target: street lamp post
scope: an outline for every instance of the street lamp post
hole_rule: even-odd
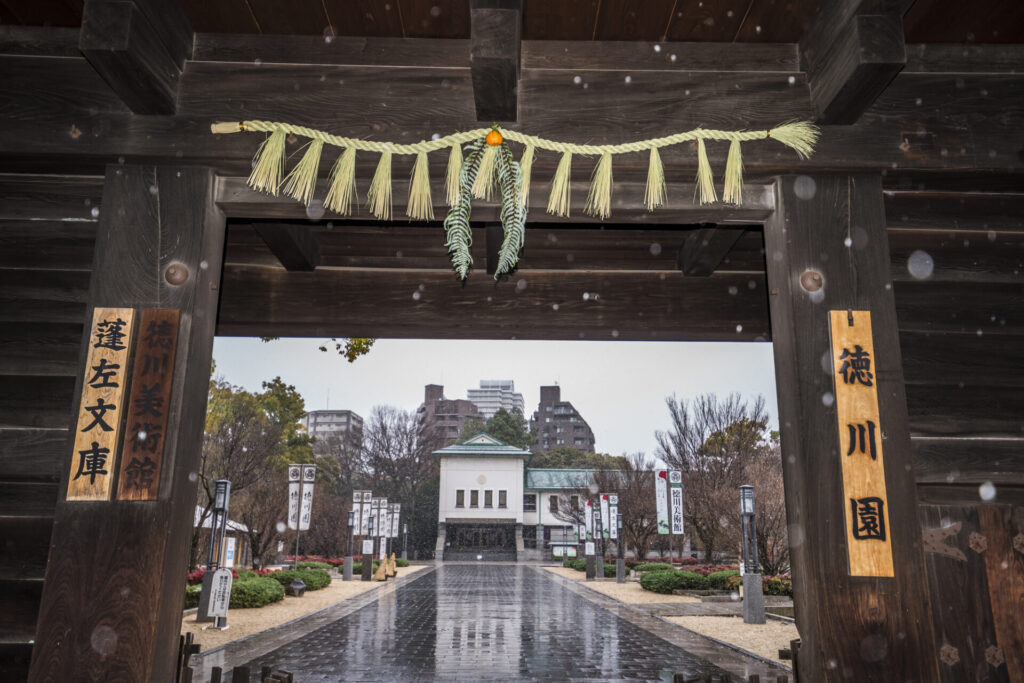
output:
[[[401,556],[404,561],[408,559],[407,547],[408,541],[408,523],[403,523],[403,548]]]
[[[626,577],[623,542],[623,515],[619,513],[616,520],[617,532],[617,548],[616,575],[617,583],[625,583]]]
[[[749,485],[742,485],[740,489],[742,547],[743,559],[743,611],[745,623],[760,624],[765,624],[765,611],[762,581],[758,568],[754,498],[754,487]]]
[[[343,580],[348,581],[352,580],[353,548],[353,540],[355,521],[355,511],[351,509],[348,513],[348,537],[347,552],[343,568]]]
[[[370,553],[368,556],[365,551],[366,540],[364,537],[364,546],[362,556],[362,566],[361,581],[371,581],[372,575],[374,552],[373,546],[375,516],[371,514],[368,518],[368,536],[370,544]]]

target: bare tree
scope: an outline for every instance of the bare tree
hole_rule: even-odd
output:
[[[747,467],[747,482],[755,486],[756,533],[759,558],[764,575],[776,575],[789,571],[789,552],[780,444],[774,432],[770,450],[768,448]]]
[[[620,470],[603,470],[598,472],[595,478],[599,488],[603,491],[615,492],[619,497],[619,512],[623,517],[624,543],[634,549],[637,558],[642,559],[646,558],[657,531],[657,520],[654,491],[654,461],[641,452],[623,456],[624,463]]]
[[[669,432],[655,432],[659,447],[657,455],[672,468],[684,472],[684,502],[689,525],[702,544],[707,561],[713,561],[716,552],[725,548],[738,547],[738,487],[742,484],[747,466],[767,448],[764,437],[767,423],[764,396],[757,396],[751,404],[734,393],[721,400],[714,394],[704,394],[690,402],[670,397],[666,399],[672,422]]]
[[[235,511],[231,516],[247,527],[246,535],[249,542],[254,567],[263,567],[274,553],[274,545],[283,537],[282,531],[286,523],[287,511],[287,476],[285,471],[278,471],[242,491],[237,497],[233,497],[232,507]]]

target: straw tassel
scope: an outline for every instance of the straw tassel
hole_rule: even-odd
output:
[[[367,194],[367,200],[371,213],[379,219],[390,220],[392,215],[391,186],[391,152],[384,151],[382,154]]]
[[[714,186],[713,176],[707,156],[706,147],[703,138],[698,138],[698,165],[697,182],[699,193],[699,204],[705,204],[712,203],[717,200],[716,192]]]
[[[520,196],[520,201],[523,207],[529,207],[530,180],[535,152],[535,146],[529,143],[526,147],[520,161],[522,180],[522,186]]]
[[[547,208],[547,212],[561,217],[569,217],[570,211],[570,195],[571,163],[572,153],[567,151],[563,153],[552,181],[552,186]]]
[[[408,203],[406,213],[411,218],[418,220],[434,220],[429,174],[429,170],[426,152],[420,151],[413,166]]]
[[[604,219],[610,216],[612,177],[612,155],[606,151],[601,157],[593,173],[591,186],[585,208],[585,212],[593,216]]]
[[[446,176],[446,199],[448,206],[452,206],[458,201],[459,193],[459,177],[463,162],[463,156],[461,146],[457,143],[451,146]]]
[[[247,183],[256,190],[266,192],[274,196],[278,196],[285,151],[286,135],[283,130],[279,129],[273,132],[260,146],[257,151],[255,163]]]
[[[656,208],[664,204],[666,197],[666,189],[663,165],[660,156],[658,149],[655,147],[650,150],[648,175],[645,190],[645,196],[644,203],[648,210],[652,211]]]
[[[742,203],[742,178],[743,170],[740,146],[739,140],[732,140],[729,149],[726,168],[723,195],[723,201],[731,204],[738,205]]]
[[[358,201],[355,183],[355,162],[356,148],[348,147],[343,152],[332,169],[330,176],[330,185],[325,201],[326,208],[340,215],[350,215],[353,201]]]
[[[284,180],[284,193],[307,206],[314,195],[318,170],[323,144],[321,140],[313,139],[309,144],[305,153],[301,159]]]
[[[472,186],[472,194],[474,198],[487,200],[491,199],[494,183],[494,172],[498,149],[497,145],[486,144],[483,150],[477,174]]]
[[[820,128],[808,121],[786,123],[768,131],[766,137],[772,138],[796,151],[801,158],[806,159],[812,155],[816,143],[820,135]]]

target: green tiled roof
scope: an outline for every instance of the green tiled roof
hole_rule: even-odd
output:
[[[461,443],[454,444],[432,452],[433,457],[452,456],[485,457],[499,456],[504,457],[512,457],[529,458],[533,456],[529,450],[521,449],[505,443],[486,433],[482,432]]]
[[[538,469],[526,468],[524,490],[554,490],[583,488],[591,483],[595,470],[585,469]]]

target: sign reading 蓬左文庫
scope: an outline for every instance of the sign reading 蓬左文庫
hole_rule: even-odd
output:
[[[132,382],[127,411],[126,430],[119,469],[117,499],[122,500],[157,500],[159,487],[178,334],[179,311],[175,309],[145,309],[140,312],[139,333],[132,373]]]
[[[127,364],[133,338],[134,308],[95,308],[92,320],[78,416],[66,495],[66,500],[109,500],[116,467],[125,391],[128,379]]]
[[[842,510],[846,523],[849,572],[851,576],[893,577],[894,573],[885,481],[885,475],[876,381],[877,377],[870,311],[833,310],[829,312],[832,349],[832,354],[843,488]]]

